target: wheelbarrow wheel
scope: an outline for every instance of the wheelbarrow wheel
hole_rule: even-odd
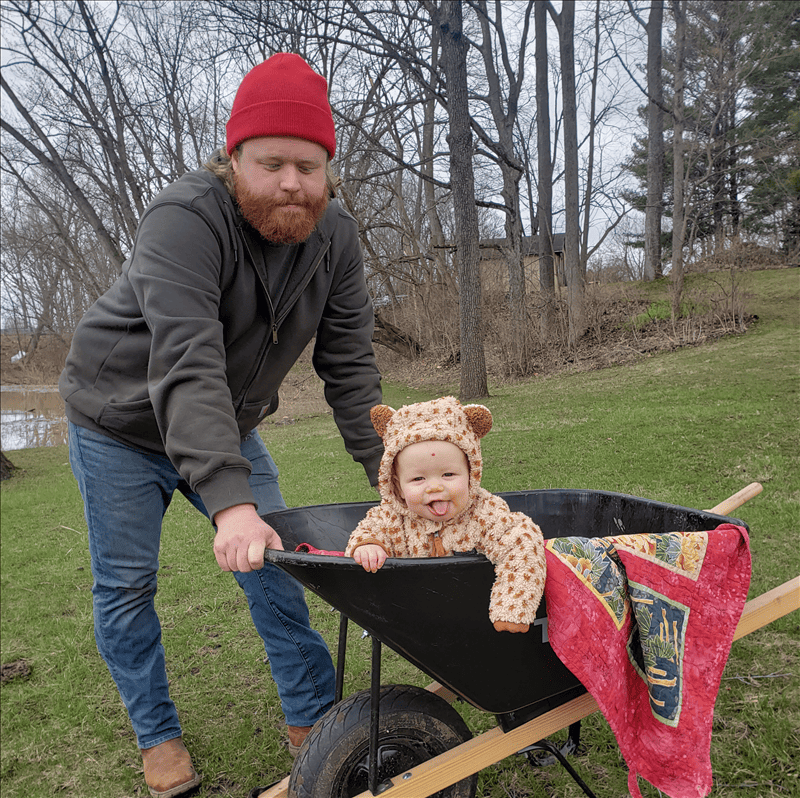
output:
[[[369,789],[370,693],[366,690],[352,695],[332,708],[313,728],[300,750],[290,777],[288,791],[289,798],[351,798]],[[472,735],[459,713],[442,698],[421,688],[404,685],[391,685],[380,688],[380,725],[378,745],[378,785],[403,773],[415,766],[469,740]],[[435,798],[474,798],[477,782],[477,773],[437,793]]]

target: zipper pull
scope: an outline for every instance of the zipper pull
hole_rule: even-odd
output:
[[[273,324],[272,329],[272,336],[273,344],[276,346],[278,342],[277,327],[274,322]]]

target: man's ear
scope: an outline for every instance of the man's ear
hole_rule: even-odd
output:
[[[242,142],[234,148],[230,155],[231,165],[232,169],[234,173],[238,173],[240,158],[240,152],[244,142]]]

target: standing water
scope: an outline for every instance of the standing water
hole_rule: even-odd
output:
[[[22,449],[61,445],[67,443],[67,423],[63,401],[58,392],[50,388],[36,389],[7,385],[0,387],[0,447],[4,452]]]

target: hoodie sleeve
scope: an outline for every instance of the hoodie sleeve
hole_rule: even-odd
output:
[[[396,514],[384,502],[377,506],[370,509],[365,517],[351,534],[345,552],[345,556],[352,557],[354,550],[360,546],[371,544],[380,545],[386,552],[389,557],[404,556],[402,548],[399,544],[402,539],[401,530],[401,521]]]
[[[484,551],[487,557],[495,566],[495,581],[491,591],[489,612],[490,622],[507,621],[517,623],[533,623],[544,589],[546,568],[542,530],[526,514],[510,511],[503,501],[492,496],[490,507],[493,518],[488,532],[484,538]]]
[[[212,518],[217,510],[239,503],[256,503],[248,483],[250,462],[240,454],[240,436],[226,376],[224,330],[219,318],[221,297],[220,276],[221,264],[230,260],[229,243],[203,214],[184,203],[165,201],[154,203],[141,221],[126,275],[152,338],[147,375],[147,387],[167,455],[192,488],[201,495]]]
[[[380,460],[383,453],[383,443],[372,425],[369,414],[371,408],[381,403],[382,395],[380,379],[372,344],[374,317],[372,302],[367,287],[364,265],[355,222],[348,214],[340,211],[336,235],[331,243],[330,266],[335,271],[334,280],[317,333],[313,358],[314,368],[324,382],[326,400],[330,407],[349,454],[364,467],[371,485],[377,485]]]

